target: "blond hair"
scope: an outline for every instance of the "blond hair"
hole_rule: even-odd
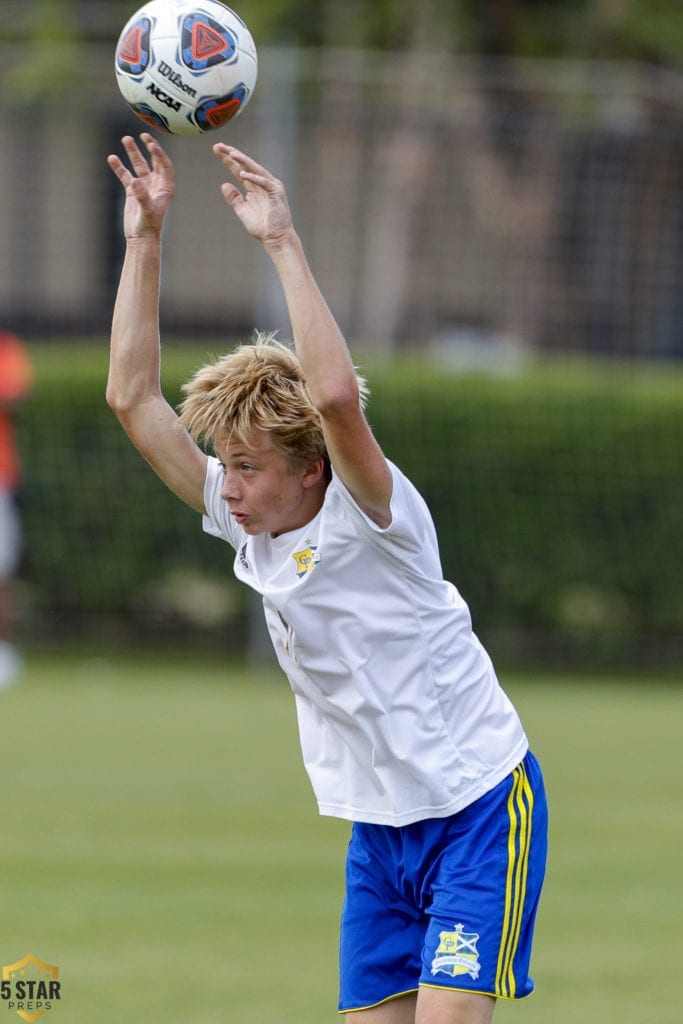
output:
[[[320,416],[310,397],[298,358],[291,348],[277,340],[275,335],[256,332],[254,343],[240,345],[233,352],[200,368],[182,388],[185,397],[180,407],[180,420],[195,440],[214,446],[232,438],[246,442],[255,429],[270,433],[275,448],[283,455],[291,466],[309,465],[321,458],[328,460]],[[368,392],[364,379],[358,376],[359,391],[363,404]]]

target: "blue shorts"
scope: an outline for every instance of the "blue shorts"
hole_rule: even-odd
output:
[[[506,999],[523,998],[535,988],[529,970],[533,931],[545,870],[547,846],[547,808],[541,770],[532,753],[499,785],[458,814],[442,819],[430,819],[402,827],[354,823],[347,859],[346,893],[341,926],[339,1011],[346,1012],[368,1008],[423,986],[461,990]]]

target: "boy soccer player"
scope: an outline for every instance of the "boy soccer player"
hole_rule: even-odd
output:
[[[352,821],[341,932],[339,1009],[357,1024],[489,1024],[497,998],[521,998],[534,989],[529,970],[532,935],[545,867],[547,814],[541,773],[514,708],[500,686],[491,662],[472,630],[468,608],[454,586],[443,579],[434,526],[424,501],[398,468],[385,458],[363,414],[365,388],[307,263],[280,180],[246,155],[220,142],[212,148],[234,180],[222,185],[223,196],[248,233],[264,246],[282,283],[291,321],[296,352],[264,337],[203,368],[187,383],[180,418],[160,393],[158,308],[162,225],[174,188],[172,164],[155,138],[143,132],[146,155],[131,137],[123,139],[131,170],[114,154],[107,161],[126,191],[124,222],[126,253],[114,312],[107,398],[131,439],[169,488],[203,516],[204,529],[235,548],[234,574],[261,594],[271,640],[295,696],[303,756],[321,812]],[[216,452],[207,457],[199,440]]]

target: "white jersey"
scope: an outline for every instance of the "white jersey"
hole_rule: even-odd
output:
[[[219,496],[224,476],[217,460],[210,458],[206,478],[204,530],[229,542],[236,549],[235,576],[262,594],[267,624],[278,659],[294,691],[304,761],[322,814],[358,821],[397,826],[458,812],[498,784],[523,758],[529,745],[516,712],[498,682],[491,660],[472,631],[469,610],[454,586],[443,579],[434,525],[424,499],[392,463],[391,526],[381,530],[360,509],[337,476],[330,481],[320,513],[305,527],[274,538],[267,534],[248,536],[231,517],[227,503]]]

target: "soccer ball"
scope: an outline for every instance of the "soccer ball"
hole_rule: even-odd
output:
[[[131,17],[122,30],[115,51],[115,70],[117,83],[124,98],[135,114],[149,126],[179,135],[195,135],[219,128],[240,113],[250,99],[256,83],[258,66],[257,55],[252,36],[243,21],[229,8],[218,0],[149,0]]]

